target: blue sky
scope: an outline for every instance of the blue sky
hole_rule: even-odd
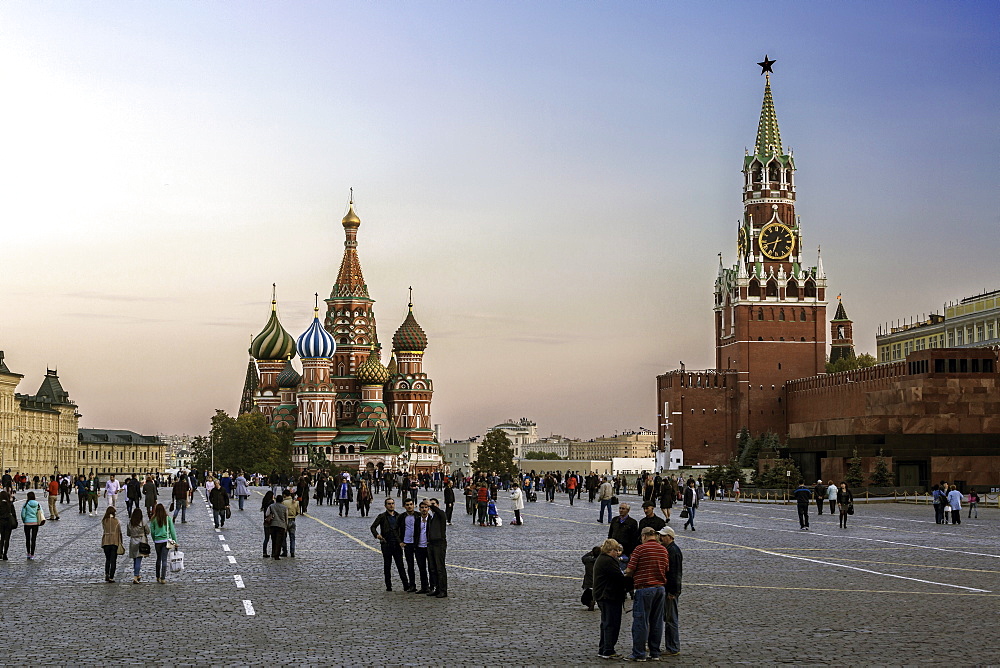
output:
[[[214,408],[236,409],[245,369],[247,340],[266,323],[271,282],[277,282],[282,323],[296,336],[309,325],[313,293],[328,294],[340,262],[348,187],[356,188],[360,251],[384,342],[406,315],[406,287],[413,284],[416,316],[431,337],[425,366],[435,382],[434,418],[449,439],[472,435],[507,417],[531,416],[546,433],[588,437],[655,424],[654,376],[684,360],[688,368],[712,366],[712,289],[719,251],[734,262],[743,149],[754,141],[763,85],[756,63],[767,53],[777,61],[772,83],[783,141],[795,151],[800,215],[808,259],[821,244],[832,294],[843,293],[859,351],[872,351],[878,324],[939,309],[943,302],[997,287],[1000,52],[996,3],[938,3],[554,3],[49,3],[0,5],[0,83],[3,87],[0,215],[5,219],[1,345],[11,369],[26,375],[21,391],[34,392],[47,365],[58,368],[88,427],[195,433],[204,431]]]

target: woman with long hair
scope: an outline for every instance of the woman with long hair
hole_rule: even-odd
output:
[[[358,489],[358,494],[357,503],[358,509],[362,517],[367,517],[369,514],[372,500],[372,496],[367,482],[362,481]]]
[[[853,496],[844,481],[840,485],[840,490],[837,494],[837,501],[839,509],[840,528],[847,528],[847,518],[849,513],[849,509],[853,504]]]
[[[269,490],[265,494],[261,504],[261,511],[265,516],[263,529],[264,533],[263,552],[263,558],[269,558],[268,547],[271,536],[270,528],[267,517],[267,511],[274,502],[274,494],[273,490]]]
[[[124,553],[124,547],[122,543],[122,534],[120,522],[116,519],[116,507],[109,504],[102,520],[103,535],[102,540],[102,546],[105,556],[105,582],[113,583],[117,565],[117,559],[120,553]]]
[[[129,556],[133,561],[133,584],[140,582],[141,578],[140,574],[143,557],[149,555],[151,551],[148,541],[149,529],[144,519],[142,511],[137,508],[132,511],[126,532],[130,539]]]
[[[176,546],[177,537],[173,521],[162,504],[158,503],[154,509],[149,525],[150,533],[153,539],[156,555],[156,578],[158,583],[162,584],[166,583],[167,553],[167,540],[173,540]]]
[[[26,496],[26,501],[22,508],[20,513],[25,536],[26,545],[27,559],[32,560],[34,559],[38,529],[44,522],[44,515],[41,506],[35,498],[35,492],[29,491]]]
[[[0,491],[0,560],[8,560],[8,551],[11,534],[16,524],[15,510],[8,491]]]

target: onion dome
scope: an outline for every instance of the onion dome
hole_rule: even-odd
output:
[[[389,373],[385,366],[380,362],[380,351],[374,348],[370,353],[365,361],[356,371],[356,376],[363,385],[383,385],[388,381]]]
[[[291,362],[290,357],[286,362],[285,366],[276,379],[277,386],[280,388],[295,388],[301,383],[301,375],[296,371]]]
[[[404,321],[395,333],[392,340],[394,351],[423,352],[426,348],[428,343],[426,334],[417,322],[412,312],[412,302],[410,302],[408,315]]]
[[[264,329],[252,340],[249,352],[256,360],[273,361],[288,359],[296,353],[295,341],[280,324],[276,311],[276,300],[272,298],[272,309],[270,317]]]
[[[317,306],[314,310],[314,319],[311,325],[298,339],[298,348],[300,357],[304,359],[309,358],[331,358],[336,350],[335,339],[323,326],[319,319]]]
[[[342,220],[342,224],[345,226],[351,226],[356,227],[360,225],[360,219],[353,208],[353,197],[349,204],[349,210]]]

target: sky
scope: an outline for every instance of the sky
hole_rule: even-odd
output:
[[[783,142],[795,152],[798,202],[807,261],[821,245],[831,295],[842,293],[859,352],[874,352],[878,325],[941,310],[943,303],[1000,287],[997,252],[1000,247],[1000,13],[995,2],[239,2],[64,2],[0,3],[0,215],[2,230],[0,346],[12,371],[26,375],[18,391],[34,394],[47,368],[55,368],[82,415],[80,427],[129,429],[142,433],[205,433],[214,410],[237,411],[246,371],[248,342],[267,322],[272,283],[276,283],[281,323],[296,338],[310,323],[315,292],[328,297],[343,253],[342,220],[352,186],[360,219],[359,253],[384,343],[406,316],[407,288],[413,286],[414,313],[429,337],[424,369],[434,381],[433,419],[447,440],[470,437],[507,418],[530,417],[542,433],[587,438],[656,425],[655,376],[684,363],[688,369],[713,367],[713,287],[720,251],[727,265],[735,263],[743,150],[754,143],[764,84],[757,61],[775,58],[772,86]]]

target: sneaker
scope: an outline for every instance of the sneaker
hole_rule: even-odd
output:
[[[667,656],[676,656],[680,654],[680,651],[671,652],[669,651],[664,654]]]
[[[636,657],[629,655],[631,656],[624,657],[623,661],[630,662],[645,662],[648,660],[644,657]]]

